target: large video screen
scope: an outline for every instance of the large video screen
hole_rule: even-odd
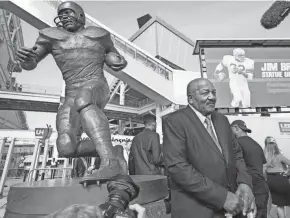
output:
[[[207,76],[214,84],[217,90],[217,108],[230,108],[237,107],[244,108],[284,106],[290,106],[290,48],[251,47],[253,48],[204,48],[207,72]]]

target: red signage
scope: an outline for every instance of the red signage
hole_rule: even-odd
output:
[[[281,134],[290,134],[290,122],[279,122],[279,126]]]
[[[41,139],[49,139],[52,133],[52,128],[36,128],[35,131],[35,137]]]

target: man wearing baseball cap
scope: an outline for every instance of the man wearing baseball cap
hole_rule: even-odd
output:
[[[267,218],[267,205],[269,197],[269,189],[266,182],[263,171],[263,165],[266,161],[262,148],[255,140],[248,136],[248,132],[249,133],[253,132],[247,127],[245,122],[241,120],[236,120],[232,122],[231,126],[233,133],[236,137],[238,142],[242,149],[245,162],[249,173],[252,177],[253,189],[253,193],[255,197],[256,207],[257,205],[257,211],[256,218]]]

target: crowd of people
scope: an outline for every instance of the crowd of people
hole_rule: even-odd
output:
[[[289,171],[290,160],[281,154],[275,139],[269,136],[265,140],[265,149],[247,134],[252,132],[243,120],[236,120],[230,124],[227,118],[223,115],[215,112],[216,91],[212,83],[206,79],[197,79],[190,82],[187,87],[188,107],[173,113],[163,120],[163,144],[159,144],[159,135],[155,132],[156,126],[155,118],[151,115],[144,116],[145,129],[133,139],[129,156],[129,171],[131,175],[159,175],[163,174],[161,169],[165,167],[165,171],[169,178],[169,198],[165,200],[167,207],[170,202],[172,218],[179,217],[186,218],[201,217],[216,218],[231,214],[232,216],[243,217],[249,212],[260,218],[268,218],[272,207],[276,205],[279,218],[286,218],[285,207],[290,205],[290,194]]]
[[[168,179],[168,197],[164,200],[167,213],[171,213],[171,218],[192,218],[196,217],[213,218],[224,217],[228,215],[238,218],[246,217],[250,212],[258,218],[269,218],[270,211],[273,206],[277,208],[278,218],[286,218],[286,208],[290,203],[290,184],[289,180],[290,170],[290,161],[281,152],[275,139],[270,136],[266,137],[264,148],[247,134],[253,131],[248,128],[245,122],[241,120],[235,120],[230,124],[227,117],[215,111],[216,91],[212,83],[206,79],[195,79],[189,83],[187,88],[188,106],[169,115],[163,121],[163,144],[161,144],[159,135],[156,131],[156,117],[150,114],[143,116],[145,129],[134,137],[130,149],[128,164],[129,175],[165,175]],[[71,178],[84,177],[100,167],[101,161],[98,155],[90,165],[84,157],[74,158]],[[139,213],[139,218],[146,218],[146,211],[141,205],[134,205],[129,207]],[[52,173],[50,178],[54,179],[57,162],[54,158],[51,162]],[[87,207],[81,208],[79,213],[86,213],[93,210]],[[57,215],[64,214],[58,211]]]

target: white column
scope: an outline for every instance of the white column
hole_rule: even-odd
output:
[[[64,163],[63,169],[64,167],[62,174],[62,179],[65,179],[66,177],[66,169],[65,168],[67,167],[68,163],[68,158],[65,158]]]
[[[52,158],[53,158],[57,159],[58,157],[58,152],[56,142],[55,142],[53,146],[53,151]]]
[[[120,103],[119,101],[120,105],[125,105],[125,90],[126,86],[124,82],[121,82],[120,85],[120,94],[119,92],[120,99]]]
[[[33,179],[37,178],[36,177],[36,173],[37,171],[36,169],[38,168],[39,158],[40,158],[41,146],[43,145],[43,141],[40,142],[40,139],[38,139],[38,150],[37,150],[35,162],[33,166],[33,169],[35,169],[32,174],[33,176],[32,180]]]
[[[156,105],[156,132],[159,134],[160,138],[160,143],[164,142],[163,141],[162,123],[161,110],[161,106],[157,104]]]
[[[119,100],[119,104],[121,105],[125,105],[125,94],[126,84],[122,81],[120,84]],[[121,120],[119,120],[119,124],[118,133],[121,134],[122,134],[125,126],[125,121]]]
[[[15,138],[12,138],[9,147],[5,163],[2,175],[0,182],[0,195],[4,194],[3,193],[3,191],[6,179],[8,173],[9,167],[13,152],[14,148],[14,146]]]
[[[45,139],[44,153],[43,154],[42,163],[41,168],[44,168],[42,169],[46,168],[47,157],[48,155],[49,143],[49,139]],[[42,175],[44,172],[44,175],[46,170],[42,170]]]
[[[95,161],[96,157],[92,157],[91,160],[91,166],[94,166]]]
[[[39,139],[35,139],[35,145],[33,153],[32,160],[30,167],[28,181],[32,181],[33,178],[35,174],[35,171],[33,171],[35,167],[36,163],[38,160],[39,144]]]

